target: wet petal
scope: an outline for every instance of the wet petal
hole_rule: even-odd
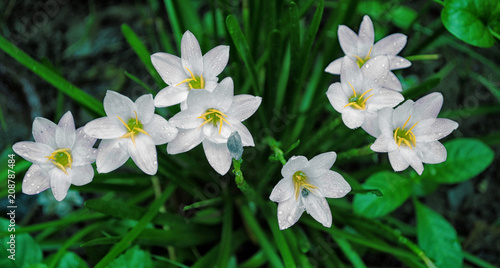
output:
[[[363,73],[363,77],[365,81],[371,81],[376,84],[381,84],[382,80],[383,77],[386,76],[389,71],[389,61],[387,57],[385,56],[377,56],[367,61],[361,68],[361,72]]]
[[[197,128],[204,122],[204,118],[198,118],[207,111],[205,110],[204,110],[199,107],[194,106],[196,107],[191,107],[176,114],[171,118],[170,119],[170,123],[179,128],[184,129],[190,129]]]
[[[230,46],[221,45],[212,49],[206,53],[203,57],[203,69],[204,67],[203,73],[204,77],[215,77],[219,75],[224,69],[228,63]]]
[[[108,117],[103,117],[91,121],[86,124],[84,128],[85,133],[94,138],[105,139],[111,139],[118,138],[126,134],[127,130],[125,126],[121,123],[117,123],[117,120],[113,120]]]
[[[403,34],[399,33],[395,33],[388,36],[382,39],[375,44],[372,51],[373,55],[396,55],[403,49],[406,44],[407,40],[407,36]]]
[[[71,174],[72,172],[71,178],[71,182],[73,185],[80,186],[85,185],[91,182],[94,176],[94,170],[91,165],[86,165],[82,166],[76,167],[71,168]]]
[[[435,119],[428,119],[421,121],[414,127],[413,132],[415,135],[417,142],[430,142],[438,140],[447,136],[454,130],[458,128],[458,123],[454,121],[448,119],[442,118]]]
[[[234,95],[234,86],[233,81],[229,76],[220,82],[214,90],[209,96],[209,97],[206,101],[205,99],[206,105],[219,110],[225,112],[230,108],[233,101]],[[188,106],[189,108],[189,103]]]
[[[339,173],[329,170],[324,173],[321,177],[312,179],[311,180],[315,186],[317,186],[319,191],[321,192],[324,197],[331,198],[340,198],[344,196],[351,191],[351,187],[343,177]]]
[[[400,146],[399,150],[404,158],[416,172],[420,175],[421,175],[424,169],[422,162],[415,151],[410,148],[406,146]]]
[[[56,132],[56,143],[58,146],[58,148],[72,148],[75,142],[76,135],[74,121],[73,117],[70,111],[67,111],[60,120],[57,127]]]
[[[393,70],[405,68],[409,67],[412,65],[410,61],[402,57],[398,56],[394,56],[388,55],[388,56],[390,63],[390,69]]]
[[[181,53],[182,63],[184,67],[189,68],[193,74],[198,75],[198,76],[202,74],[204,70],[202,53],[198,42],[196,38],[190,31],[186,31],[183,36],[181,42]],[[190,75],[189,73],[186,69],[186,74]]]
[[[103,102],[105,111],[108,117],[114,118],[117,116],[121,117],[123,120],[127,119],[131,117],[135,117],[133,110],[133,103],[131,99],[121,94],[114,91],[108,90],[105,97]]]
[[[305,170],[304,171],[308,177],[317,177],[322,175],[331,169],[336,160],[337,154],[334,152],[328,152],[317,155],[310,160],[309,161],[309,167]]]
[[[364,130],[370,135],[374,137],[378,137],[379,136],[381,132],[379,127],[378,118],[378,113],[376,112],[369,112],[365,113],[365,118],[364,123],[360,127]]]
[[[282,178],[273,189],[270,196],[270,200],[274,202],[282,202],[291,198],[294,194],[294,187],[292,179],[288,178]]]
[[[341,74],[341,82],[345,93],[350,97],[353,93],[353,87],[356,92],[361,88],[363,82],[363,74],[357,65],[355,61],[348,57],[345,57],[342,63]]]
[[[97,149],[92,148],[88,147],[77,147],[71,151],[71,153],[73,160],[72,166],[75,167],[79,166],[88,165],[95,162],[96,161],[97,153]]]
[[[33,122],[32,132],[34,139],[37,143],[43,143],[48,145],[53,148],[57,148],[57,145],[55,140],[57,125],[51,121],[42,117],[36,117],[34,121]]]
[[[394,110],[391,108],[384,108],[380,110],[379,110],[377,114],[378,124],[379,129],[381,133],[387,132],[392,134],[394,130],[393,123],[393,114]]]
[[[411,126],[418,121],[415,115],[414,111],[414,102],[411,100],[406,100],[404,103],[395,108],[393,113],[392,124],[395,130],[398,127],[402,127],[411,115],[412,116],[408,122],[406,126],[407,130],[409,125],[411,128]]]
[[[251,134],[247,128],[243,124],[239,123],[230,123],[232,124],[231,127],[236,131],[237,131],[241,138],[243,146],[255,146],[253,138]]]
[[[378,89],[376,93],[367,101],[367,109],[371,111],[376,111],[386,107],[390,107],[391,108],[402,102],[404,99],[403,95],[397,91],[385,89]]]
[[[342,49],[346,55],[357,55],[358,49],[358,37],[356,33],[346,26],[342,25],[340,25],[338,29],[338,36],[340,44]]]
[[[138,119],[143,125],[149,123],[155,111],[155,107],[153,98],[152,94],[145,94],[140,97],[135,101],[133,110],[137,112]]]
[[[297,171],[299,171],[308,167],[309,165],[307,158],[303,156],[292,156],[286,163],[283,167],[281,171],[282,176],[289,179],[292,178],[293,174]]]
[[[337,75],[341,73],[341,68],[342,62],[344,58],[345,57],[340,57],[342,58],[339,58],[330,63],[326,68],[325,71],[326,72],[333,74],[337,74]]]
[[[167,152],[170,154],[176,154],[185,152],[190,150],[195,147],[202,142],[203,138],[202,131],[198,131],[195,129],[184,130],[180,129],[175,139],[169,142],[167,146]]]
[[[172,86],[169,86],[163,89],[155,96],[154,101],[154,105],[159,108],[167,107],[175,105],[180,103],[186,100],[188,96],[189,92],[188,87],[184,85],[180,85],[176,87]]]
[[[144,129],[152,138],[155,145],[160,145],[169,142],[175,138],[178,132],[177,128],[169,122],[164,118],[158,115],[154,114],[152,118],[148,124],[144,125]]]
[[[433,118],[437,117],[441,109],[443,102],[443,96],[440,92],[435,92],[422,97],[417,100],[414,105],[414,110],[415,118],[420,121],[427,119]]]
[[[304,210],[304,206],[300,206],[300,203],[293,198],[289,198],[288,200],[279,203],[277,213],[278,218],[278,222],[280,230],[283,230],[288,228],[295,224],[300,218],[305,209]]]
[[[389,160],[394,171],[401,171],[406,169],[407,167],[408,169],[409,164],[403,157],[399,149],[388,153]]]
[[[364,117],[365,111],[353,108],[349,106],[342,110],[342,119],[345,124],[348,128],[354,129],[359,127],[364,123],[365,115]]]
[[[306,210],[312,217],[326,227],[331,227],[332,221],[332,216],[330,208],[325,198],[317,196],[314,194],[309,194],[308,196],[302,199],[305,204]]]
[[[51,147],[47,144],[31,142],[23,141],[25,142],[18,142],[14,144],[12,148],[14,152],[28,161],[37,164],[42,165],[46,164],[50,160],[45,156],[50,156],[56,149]]]
[[[417,141],[417,145],[416,147],[418,150],[419,157],[423,163],[432,164],[437,164],[446,161],[447,156],[447,152],[445,147],[439,142],[437,141],[432,141],[434,142],[418,143]]]
[[[84,127],[81,127],[76,130],[76,138],[75,143],[73,147],[73,149],[81,147],[87,147],[85,148],[92,147],[93,147],[97,139],[90,136],[84,131]]]
[[[204,140],[203,142],[203,146],[207,159],[209,163],[215,170],[217,172],[222,175],[225,175],[228,171],[230,167],[232,162],[232,158],[226,144],[224,143],[218,144]]]
[[[99,146],[96,161],[97,171],[100,173],[108,173],[115,170],[120,167],[129,159],[129,155],[126,147],[123,143],[127,142],[127,140],[121,139],[114,139],[110,140],[102,140]]]
[[[328,99],[331,104],[336,111],[341,112],[348,103],[349,96],[345,94],[344,90],[342,88],[341,83],[337,82],[335,83],[330,85],[327,92],[326,93]]]
[[[376,152],[390,152],[394,151],[398,149],[398,147],[393,137],[392,132],[383,132],[375,141],[370,147],[370,149]]]
[[[50,184],[52,192],[54,196],[57,201],[62,201],[66,196],[71,184],[71,177],[58,168],[53,168],[50,172]]]
[[[170,86],[173,86],[179,83],[185,79],[191,77],[186,74],[185,69],[182,64],[181,58],[177,57],[177,56],[161,52],[151,55],[151,61],[154,67],[160,75],[163,80]]]
[[[43,168],[39,165],[33,164],[28,170],[25,175],[22,184],[22,192],[25,194],[32,195],[37,194],[49,188],[50,186],[50,178],[47,169]]]
[[[135,145],[131,142],[128,143],[128,153],[133,160],[136,165],[145,173],[149,175],[155,175],[157,171],[158,167],[156,148],[154,143],[151,137],[144,134],[140,134],[135,137]]]
[[[262,99],[261,97],[252,96],[252,95],[243,94],[241,95],[234,96],[231,106],[227,111],[226,114],[237,120],[241,122],[245,120],[255,113],[259,107],[261,103]]]
[[[365,15],[362,22],[361,23],[358,36],[358,55],[361,56],[365,56],[369,54],[372,49],[374,42],[374,29],[373,24],[369,16]]]

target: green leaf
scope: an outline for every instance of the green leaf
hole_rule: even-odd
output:
[[[499,0],[445,0],[445,6],[441,13],[441,18],[443,23],[447,30],[459,39],[474,46],[483,47],[490,47],[494,45],[495,39],[490,30],[494,25],[498,23],[499,16],[496,14],[499,3]]]
[[[451,184],[461,182],[473,178],[483,171],[492,163],[494,156],[493,150],[480,140],[468,138],[463,138],[461,139],[456,139],[445,143],[444,145],[447,151],[447,160],[442,163],[434,165],[426,165],[425,169],[421,177],[423,179],[429,179],[439,183]]]
[[[452,225],[444,218],[439,214],[417,201],[416,203],[415,201],[417,221],[417,237],[419,246],[425,251],[426,255],[433,259],[437,267],[444,268],[451,268],[462,267],[463,255],[460,244],[458,240],[456,232]]]
[[[149,253],[140,249],[139,246],[136,246],[126,251],[127,252],[119,257],[113,261],[107,266],[110,268],[142,268],[142,267],[146,268],[153,267],[153,263],[151,257]]]
[[[57,267],[62,268],[70,267],[79,268],[87,268],[88,266],[86,262],[76,254],[72,252],[66,252],[65,254],[60,261]]]
[[[401,205],[410,196],[412,189],[411,181],[408,179],[389,171],[382,171],[370,176],[363,185],[363,189],[379,189],[383,195],[381,198],[371,194],[357,195],[354,198],[353,204],[354,212],[359,215],[370,218],[375,218],[383,216],[393,211]]]
[[[33,264],[39,264],[42,260],[42,251],[39,246],[29,234],[15,234],[16,225],[15,220],[19,220],[15,217],[12,225],[8,219],[0,218],[0,230],[8,230],[10,234],[0,238],[0,242],[2,246],[2,250],[0,252],[0,267],[27,267]],[[6,216],[10,218],[10,214]],[[12,260],[13,257],[16,260]]]

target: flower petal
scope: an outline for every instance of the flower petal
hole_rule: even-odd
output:
[[[203,59],[200,47],[198,42],[196,38],[190,31],[186,31],[183,36],[181,42],[181,53],[182,63],[184,67],[188,68],[194,74],[198,76],[202,74],[204,69],[203,64]],[[186,72],[189,76],[189,73],[186,69]]]
[[[57,127],[57,125],[51,121],[45,118],[41,117],[36,117],[34,121],[33,120],[32,132],[35,142],[39,143],[43,143],[48,145],[53,148],[57,148],[57,145],[55,139],[55,135]]]
[[[120,167],[129,159],[129,155],[126,147],[123,143],[128,142],[123,139],[112,139],[110,140],[102,140],[99,146],[97,155],[96,160],[96,164],[98,173],[108,173],[115,170]]]
[[[71,151],[71,153],[73,160],[72,166],[75,167],[86,165],[88,165],[95,162],[96,161],[97,153],[97,149],[92,148],[88,147],[77,147]]]
[[[391,132],[382,132],[382,133],[375,141],[370,147],[371,150],[377,152],[382,152],[380,153],[386,152],[390,152],[394,151],[398,149],[398,147],[395,141]]]
[[[420,175],[421,175],[424,169],[422,162],[415,151],[415,150],[412,149],[406,146],[400,146],[399,150],[404,158],[416,172]]]
[[[205,85],[204,89],[210,92],[214,92],[213,91],[216,87],[219,84],[217,83],[218,79],[212,80],[211,80],[208,78],[206,78],[205,81]]]
[[[346,105],[347,105],[349,101],[348,102],[349,97],[345,93],[343,89],[342,88],[341,83],[337,82],[330,85],[326,94],[329,101],[335,110],[341,113],[345,106]]]
[[[32,195],[37,194],[49,188],[50,186],[50,179],[47,170],[40,166],[35,164],[33,164],[28,170],[25,175],[22,184],[22,192],[25,194]]]
[[[342,110],[342,119],[345,125],[349,128],[354,129],[360,127],[364,122],[365,116],[365,111],[363,110],[356,109],[349,106]]]
[[[359,90],[363,83],[363,74],[358,66],[355,61],[348,57],[345,57],[342,63],[341,74],[341,82],[345,93],[349,96],[351,96],[353,92],[353,87],[355,91]]]
[[[74,146],[73,144],[73,149],[77,148],[82,147],[86,148],[93,147],[97,139],[89,136],[84,130],[84,127],[81,127],[76,130],[76,138]]]
[[[411,66],[412,65],[410,61],[402,57],[398,56],[394,56],[388,55],[388,56],[390,63],[390,69],[393,70],[406,68]]]
[[[155,144],[150,136],[142,134],[140,134],[135,137],[135,144],[131,142],[128,142],[128,153],[136,165],[145,173],[149,175],[155,175],[157,171],[158,167],[157,157]]]
[[[417,100],[414,105],[414,110],[415,118],[419,121],[423,120],[437,117],[441,109],[443,102],[443,96],[440,92],[435,92],[422,97]]]
[[[246,127],[246,126],[240,123],[234,122],[236,123],[230,123],[232,124],[231,127],[236,131],[237,131],[241,138],[243,146],[255,146],[253,138],[250,132]]]
[[[287,179],[290,179],[296,171],[299,171],[308,167],[309,166],[307,158],[303,156],[292,156],[286,163],[283,167],[281,171],[282,176]]]
[[[395,128],[393,125],[393,115],[394,109],[390,108],[384,108],[380,110],[379,110],[377,114],[378,126],[381,133],[387,132],[392,134]]]
[[[200,144],[204,138],[201,131],[197,131],[197,129],[193,129],[185,130],[180,129],[177,135],[173,140],[168,143],[167,148],[167,152],[170,154],[176,154],[185,152],[190,150]]]
[[[50,184],[52,192],[54,196],[57,201],[62,201],[66,196],[71,184],[71,176],[68,175],[58,168],[53,168],[50,172]]]
[[[376,93],[367,101],[366,106],[368,110],[373,111],[377,111],[383,108],[388,107],[392,108],[403,101],[404,101],[404,98],[402,94],[398,92],[393,90],[383,89],[378,89]]]
[[[432,164],[437,164],[446,161],[447,156],[447,152],[445,147],[439,142],[437,141],[432,141],[434,142],[417,143],[416,149],[417,148],[418,149],[418,153],[419,157],[423,163]]]
[[[401,153],[400,150],[396,150],[388,153],[389,160],[394,171],[401,171],[406,169],[407,167],[408,169],[409,164],[405,159]]]
[[[458,123],[454,121],[448,119],[442,118],[435,119],[428,119],[421,121],[414,127],[413,132],[415,135],[417,142],[430,142],[435,141],[447,136],[454,130],[458,128]]]
[[[389,71],[389,59],[385,56],[381,55],[370,59],[361,67],[361,71],[363,75],[364,83],[371,82],[377,85],[380,85],[382,81],[381,80]]]
[[[358,37],[356,33],[346,26],[344,25],[340,25],[338,29],[338,34],[339,42],[341,46],[342,49],[346,55],[357,55],[358,49]]]
[[[215,77],[219,75],[224,69],[228,63],[230,46],[219,45],[206,53],[203,57],[203,73],[204,77]]]
[[[403,49],[406,44],[407,40],[407,36],[403,34],[399,33],[395,33],[388,36],[380,40],[373,46],[373,50],[372,51],[373,55],[396,55]]]
[[[185,69],[182,64],[181,58],[177,57],[177,56],[162,52],[158,52],[151,55],[151,61],[154,67],[157,71],[161,77],[169,86],[173,86],[179,83],[185,79],[191,77],[186,74]]]
[[[379,83],[382,87],[400,92],[402,91],[402,84],[394,73],[389,71],[380,79],[381,82]]]
[[[370,135],[374,137],[378,137],[381,133],[379,126],[378,119],[378,113],[376,112],[369,112],[365,113],[365,118],[364,123],[360,127],[364,130]]]
[[[342,58],[339,58],[330,63],[325,69],[325,73],[326,72],[333,74],[337,74],[337,75],[341,73],[341,68],[342,62],[344,58],[345,57],[340,57]]]
[[[193,109],[195,107],[200,107],[198,108],[204,111],[205,111],[210,108],[215,108],[210,104],[209,104],[207,100],[211,98],[211,94],[213,94],[213,93],[206,90],[198,89],[194,89],[190,91],[188,96],[186,100],[187,106],[189,109]]]
[[[230,108],[233,101],[234,95],[234,86],[232,78],[228,77],[222,80],[212,92],[207,100],[205,100],[207,106],[211,106],[208,108],[214,108],[219,110],[225,112]],[[189,103],[188,106],[189,108]]]
[[[131,99],[119,93],[114,91],[108,90],[105,97],[103,102],[105,111],[108,117],[113,118],[118,116],[124,120],[127,120],[128,118],[135,117],[133,110],[133,103]]]
[[[288,228],[295,224],[300,218],[305,209],[303,205],[302,207],[299,202],[294,199],[296,198],[289,198],[288,200],[279,203],[277,211],[278,222],[280,230],[283,230]]]
[[[201,118],[199,118],[206,110],[202,109],[201,107],[195,106],[191,106],[191,107],[185,110],[183,110],[179,112],[172,117],[169,122],[175,126],[182,129],[190,129],[197,128],[205,121]]]
[[[226,143],[217,144],[206,140],[202,142],[204,150],[209,163],[219,174],[224,175],[228,172],[232,162],[232,158],[228,149]]]
[[[116,120],[113,120],[108,117],[103,117],[91,121],[86,124],[84,128],[85,133],[93,138],[106,139],[111,139],[118,138],[126,134],[127,130],[125,126],[121,123],[117,123]]]
[[[406,100],[404,103],[395,108],[393,113],[391,114],[393,115],[392,122],[393,129],[396,129],[398,127],[402,127],[407,120],[411,115],[411,117],[406,126],[406,127],[411,126],[418,121],[418,120],[415,115],[414,111],[414,102],[411,100]]]
[[[60,120],[57,127],[55,135],[56,143],[59,146],[56,148],[72,148],[75,142],[76,135],[74,121],[73,117],[70,111],[67,111]]]
[[[149,122],[153,116],[155,109],[154,101],[153,98],[152,94],[145,94],[138,98],[135,102],[133,106],[133,110],[137,113],[138,119],[143,125],[149,123]]]
[[[55,149],[46,144],[41,143],[29,142],[26,141],[22,142],[18,142],[14,144],[12,148],[14,152],[28,161],[37,164],[42,165],[46,164],[49,160],[45,156],[50,156]]]
[[[318,177],[322,175],[331,169],[336,160],[337,154],[334,152],[327,152],[318,155],[309,160],[309,166],[306,171],[305,169],[304,171],[308,177]]]
[[[326,227],[331,227],[332,221],[332,216],[330,208],[325,198],[317,196],[314,194],[309,194],[308,196],[302,199],[305,204],[306,210],[312,217]]]
[[[255,113],[259,107],[261,103],[262,99],[261,97],[252,96],[252,95],[243,94],[241,95],[234,96],[232,103],[230,107],[227,111],[226,114],[231,117],[241,122],[245,120]]]
[[[150,134],[153,141],[155,145],[160,145],[169,142],[175,138],[178,132],[177,128],[169,122],[164,118],[156,114],[154,114],[152,118],[148,124],[144,125],[144,130],[149,134]]]
[[[359,30],[358,39],[358,53],[357,55],[361,56],[365,56],[369,54],[372,49],[374,42],[374,29],[373,24],[369,16],[365,15],[362,22],[361,23]]]
[[[310,180],[317,186],[324,197],[331,198],[340,198],[344,196],[351,191],[351,187],[343,177],[339,173],[329,170],[324,173],[321,177]]]
[[[269,197],[271,201],[276,202],[282,202],[289,199],[293,197],[294,191],[294,187],[292,179],[288,178],[282,178],[276,185],[273,189]]]
[[[89,165],[85,165],[71,168],[72,175],[71,176],[71,182],[73,185],[80,186],[85,185],[91,182],[94,176],[94,170],[90,164]]]
[[[189,92],[189,91],[186,86],[180,85],[176,87],[172,86],[169,86],[163,89],[155,96],[154,101],[154,105],[159,108],[167,107],[175,105],[180,103],[186,100],[188,96]]]

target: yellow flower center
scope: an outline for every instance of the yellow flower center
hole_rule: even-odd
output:
[[[366,110],[366,103],[369,98],[373,96],[373,94],[365,98],[365,95],[369,92],[373,90],[374,89],[370,89],[366,91],[360,96],[358,96],[355,90],[352,85],[348,82],[351,88],[352,88],[353,94],[349,99],[349,103],[344,106],[344,108],[348,106],[352,106],[354,108],[362,110]]]
[[[69,167],[70,169],[73,162],[70,149],[68,148],[63,148],[61,149],[56,150],[49,156],[44,156],[48,159],[47,162],[50,161],[56,166],[62,170],[67,176],[68,174],[66,169]]]
[[[135,135],[137,135],[140,133],[146,134],[146,135],[150,136],[143,128],[143,127],[142,123],[138,120],[138,117],[136,111],[134,111],[135,115],[135,118],[130,118],[127,123],[122,119],[118,116],[117,115],[118,118],[126,128],[127,128],[128,132],[120,137],[121,138],[131,138],[135,148]]]
[[[204,79],[202,75],[198,76],[200,77],[194,75],[190,70],[189,68],[185,67],[187,69],[191,76],[191,78],[184,79],[184,80],[174,86],[177,86],[184,83],[188,83],[190,90],[193,89],[203,89],[204,87]]]
[[[370,55],[372,51],[373,46],[371,46],[369,51],[367,55],[363,58],[360,57],[356,55],[352,55],[357,59],[356,62],[359,68],[360,68],[370,59],[371,59]]]
[[[412,130],[418,123],[417,121],[412,127],[407,130],[405,130],[405,128],[411,117],[411,115],[400,129],[399,126],[394,132],[394,139],[397,144],[399,148],[402,143],[411,148],[412,150],[416,145],[416,138]]]
[[[219,134],[221,134],[221,130],[222,128],[223,122],[225,122],[230,125],[231,125],[226,119],[227,115],[226,115],[220,111],[212,108],[210,108],[204,113],[200,116],[196,118],[202,118],[204,121],[198,128],[198,129],[208,123],[212,123],[213,126],[216,127],[218,126],[219,130]]]
[[[294,173],[292,177],[294,185],[296,201],[297,199],[298,201],[299,193],[301,193],[303,197],[307,197],[309,193],[315,189],[319,188],[309,183],[308,182],[308,178],[305,173],[302,172],[302,171],[298,171]]]

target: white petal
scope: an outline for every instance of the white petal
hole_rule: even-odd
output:
[[[55,149],[46,144],[41,143],[29,142],[26,141],[22,142],[18,142],[14,144],[12,148],[14,152],[28,161],[33,163],[42,165],[47,163],[48,159],[45,157],[51,155]]]
[[[415,151],[410,148],[406,146],[400,146],[399,152],[400,150],[401,154],[410,165],[419,175],[421,175],[424,169],[422,162]]]
[[[329,170],[320,177],[318,178],[312,178],[311,181],[316,186],[320,189],[319,190],[324,197],[331,198],[340,198],[344,196],[351,191],[351,187],[343,177],[339,173]]]
[[[309,166],[307,158],[303,156],[292,156],[283,167],[281,171],[282,176],[289,179],[292,178],[293,174],[297,171],[301,171]]]
[[[121,123],[117,123],[116,120],[113,120],[108,117],[103,117],[91,121],[86,124],[84,128],[85,133],[94,138],[105,139],[111,139],[118,138],[126,134],[127,130],[125,126]],[[126,118],[122,120],[127,120]]]
[[[340,57],[342,58],[339,58],[330,63],[326,68],[325,71],[326,72],[333,74],[337,74],[337,75],[341,73],[341,68],[342,62],[344,58],[345,57]]]
[[[393,70],[405,68],[409,67],[412,65],[410,61],[402,57],[398,56],[394,56],[388,55],[388,56],[390,63],[390,69]]]
[[[219,75],[224,69],[228,63],[230,46],[219,45],[206,53],[203,57],[203,69],[204,67],[203,73],[204,77],[215,77]]]
[[[85,185],[91,182],[94,176],[94,170],[91,165],[83,165],[85,166],[73,167],[71,169],[72,174],[71,177],[71,182],[73,185],[80,186]]]
[[[406,126],[406,129],[411,126],[418,121],[414,113],[414,102],[411,100],[406,100],[404,103],[395,108],[393,113],[392,124],[395,130],[398,127],[402,127],[406,121],[410,118]]]
[[[169,86],[163,89],[155,96],[154,100],[154,104],[155,106],[160,108],[167,107],[178,104],[186,100],[188,96],[189,92],[188,88],[186,86],[180,85],[176,87],[172,86]]]
[[[93,148],[85,147],[76,147],[75,149],[71,150],[71,153],[73,160],[72,166],[76,167],[79,166],[88,165],[95,162],[97,155],[97,150]]]
[[[309,194],[308,196],[302,199],[305,204],[306,210],[312,217],[326,227],[331,227],[332,221],[332,217],[330,208],[325,198],[317,196],[314,194]]]
[[[345,93],[349,96],[353,95],[352,87],[357,92],[363,84],[363,73],[359,68],[355,61],[348,57],[345,57],[342,63],[341,74],[341,82]]]
[[[185,79],[191,77],[185,74],[185,70],[186,71],[182,64],[182,62],[180,58],[174,55],[169,54],[167,53],[159,52],[151,55],[151,60],[153,65],[162,78],[169,86],[173,86],[179,83]]]
[[[145,173],[149,175],[155,175],[157,171],[158,167],[156,148],[152,138],[144,134],[140,134],[135,137],[135,145],[131,142],[128,143],[128,153],[133,160],[136,165]]]
[[[218,79],[213,80],[209,80],[209,78],[206,78],[205,81],[205,85],[204,89],[210,92],[214,92],[212,91],[217,87],[218,83],[217,84]]]
[[[127,140],[123,139],[114,139],[110,140],[102,140],[99,146],[96,161],[97,171],[100,173],[108,173],[115,170],[120,167],[129,159],[129,155],[127,149],[123,143],[127,144],[126,143]]]
[[[175,138],[178,132],[177,128],[169,122],[164,118],[156,114],[154,114],[152,118],[148,124],[144,125],[144,130],[149,134],[150,134],[153,141],[155,145],[160,145],[169,142]]]
[[[211,97],[212,93],[206,90],[198,89],[194,89],[190,91],[186,101],[188,109],[194,109],[192,108],[197,107],[205,111],[210,108],[215,108],[210,106],[213,106],[207,102]]]
[[[372,111],[376,111],[386,107],[390,107],[391,108],[402,102],[404,99],[403,95],[397,91],[385,89],[378,89],[371,98],[367,101],[366,106],[368,110]],[[368,94],[372,92],[367,93]]]
[[[394,73],[389,71],[380,79],[380,83],[379,83],[382,87],[400,92],[402,91],[402,84]]]
[[[363,77],[365,81],[369,81],[374,83],[375,84],[379,84],[382,82],[382,78],[389,72],[389,61],[387,57],[385,56],[379,56],[372,58],[365,63],[361,68],[361,72],[363,73]]]
[[[369,134],[374,137],[378,137],[381,133],[379,126],[378,119],[378,113],[376,112],[368,112],[366,113],[365,114],[365,118],[364,122],[361,126],[361,128],[367,132]]]
[[[167,152],[170,154],[176,154],[185,152],[190,150],[200,144],[204,137],[203,136],[201,131],[197,131],[196,129],[184,130],[180,129],[175,139],[169,142],[167,146]]]
[[[447,136],[454,130],[458,127],[458,123],[454,121],[448,119],[440,118],[435,119],[428,119],[421,121],[414,127],[413,132],[415,135],[417,142],[430,142],[435,141]]]
[[[382,133],[375,141],[370,147],[370,149],[376,152],[390,152],[394,151],[398,149],[398,147],[393,137],[392,132],[382,132]]]
[[[406,169],[407,167],[408,169],[409,164],[403,157],[399,149],[388,153],[389,160],[394,171],[401,171]]]
[[[186,31],[183,36],[181,42],[181,53],[182,63],[184,67],[188,68],[194,74],[198,76],[203,73],[203,60],[201,50],[198,42],[196,38],[190,31]],[[186,73],[189,74],[189,73],[186,69]]]
[[[357,55],[358,49],[357,45],[358,43],[358,37],[356,33],[346,26],[342,25],[340,25],[338,29],[338,36],[340,44],[342,49],[346,55]]]
[[[203,147],[207,158],[210,164],[215,170],[217,172],[222,175],[225,175],[228,171],[230,167],[232,162],[232,158],[226,144],[225,143],[219,144],[204,140],[203,143]]]
[[[133,110],[133,103],[131,99],[121,94],[114,91],[108,90],[105,97],[103,102],[105,111],[108,117],[114,118],[118,116],[124,120],[125,120],[131,117],[135,117]]]
[[[57,127],[56,132],[56,143],[58,146],[58,148],[72,148],[75,142],[76,135],[74,121],[73,117],[70,111],[67,111],[60,120]]]
[[[145,94],[138,98],[135,102],[133,107],[134,107],[135,112],[137,112],[138,119],[143,125],[149,123],[149,122],[153,116],[155,109],[155,107],[152,94]]]
[[[295,200],[295,196],[285,201],[278,204],[278,208],[277,212],[279,227],[281,231],[288,228],[295,224],[300,218],[305,209],[300,204],[300,202]]]
[[[71,177],[58,168],[53,168],[50,172],[50,184],[52,192],[54,196],[57,201],[62,201],[66,196],[68,191],[71,184]]]
[[[336,111],[341,112],[348,103],[349,96],[345,94],[344,90],[342,88],[341,83],[337,82],[335,83],[330,85],[327,92],[326,93],[328,99],[331,104]]]
[[[374,29],[373,24],[369,16],[365,15],[362,22],[361,23],[359,30],[358,39],[358,55],[361,56],[365,56],[369,54],[372,49],[372,47],[374,43]]]
[[[39,165],[33,164],[28,170],[25,175],[22,184],[22,192],[25,194],[32,195],[37,194],[49,188],[50,186],[50,180],[48,172],[47,174],[47,169],[43,168]]]
[[[237,131],[241,138],[243,146],[255,146],[253,138],[250,132],[249,131],[243,124],[239,123],[230,123],[232,124],[231,127],[236,131]]]
[[[293,182],[291,178],[282,178],[273,189],[269,197],[271,201],[276,202],[282,202],[289,199],[290,197],[291,199],[294,194],[294,187]]]
[[[225,114],[241,122],[245,120],[255,113],[261,104],[262,98],[253,96],[251,95],[244,94],[240,95],[234,96],[231,106]]]
[[[379,129],[381,133],[387,132],[389,133],[393,133],[394,129],[393,122],[393,114],[394,110],[391,108],[384,108],[380,110],[379,110],[377,114],[378,124]]]
[[[396,55],[403,49],[406,44],[407,40],[407,36],[403,34],[399,33],[395,33],[388,36],[382,39],[375,44],[372,51],[373,55]]]
[[[417,145],[416,148],[418,149],[419,157],[423,163],[434,164],[445,162],[447,157],[447,153],[446,149],[441,143],[437,141],[432,141],[434,142],[422,143],[418,143],[417,141]]]
[[[443,96],[440,92],[435,92],[422,97],[417,100],[414,105],[415,117],[420,121],[431,118],[436,118],[440,111],[443,103]]]
[[[233,81],[229,76],[221,81],[210,95],[206,101],[206,105],[210,106],[210,108],[214,108],[219,110],[225,112],[230,108],[233,101],[234,95],[234,86]]]
[[[318,177],[322,175],[331,169],[331,168],[335,162],[337,156],[335,152],[326,152],[328,153],[323,153],[316,156],[309,160],[309,167],[305,170],[304,171],[308,177]]]
[[[90,136],[84,131],[84,127],[81,127],[76,130],[76,138],[75,143],[73,147],[73,149],[77,148],[82,147],[88,148],[93,147],[97,139]]]
[[[200,107],[193,106],[189,108],[181,111],[176,114],[171,118],[170,119],[170,123],[179,128],[186,129],[198,128],[204,121],[204,119],[200,118],[199,117],[207,111],[205,110]]]
[[[345,125],[349,128],[354,129],[359,127],[364,123],[365,115],[364,117],[365,112],[366,111],[353,108],[349,106],[342,110],[342,119]]]
[[[34,121],[33,122],[32,132],[34,139],[37,143],[43,143],[48,145],[53,148],[57,148],[57,145],[55,139],[55,135],[57,127],[57,125],[51,121],[42,117],[36,117]]]

